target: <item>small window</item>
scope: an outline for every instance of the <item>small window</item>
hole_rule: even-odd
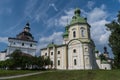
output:
[[[89,60],[90,59],[86,58],[86,65],[89,65]]]
[[[15,45],[17,43],[14,42],[13,44]]]
[[[73,38],[77,37],[76,36],[76,32],[74,30],[73,32]]]
[[[88,48],[85,48],[85,51],[88,51]]]
[[[53,55],[53,52],[51,52],[51,55]]]
[[[47,56],[47,53],[45,53],[45,56]]]
[[[60,54],[60,51],[58,51],[58,54]]]
[[[76,49],[75,50],[74,48],[73,53],[76,53]]]
[[[75,58],[74,61],[74,65],[77,65],[77,62]]]
[[[24,43],[22,43],[22,46],[24,46]]]
[[[30,44],[30,47],[32,47],[32,44]]]
[[[58,60],[58,66],[60,66],[60,60]]]
[[[82,37],[85,37],[85,30],[83,29],[82,28],[81,33]]]

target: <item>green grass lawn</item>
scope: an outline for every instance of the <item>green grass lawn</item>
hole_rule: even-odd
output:
[[[26,70],[0,70],[0,77],[5,76],[9,76],[16,75],[29,73],[37,72],[39,71]]]
[[[48,72],[37,75],[25,77],[13,79],[8,79],[11,80],[120,80],[120,70],[112,70],[108,71],[100,70],[84,70],[86,71],[82,70],[72,70],[68,71],[67,70],[63,71],[58,71]]]

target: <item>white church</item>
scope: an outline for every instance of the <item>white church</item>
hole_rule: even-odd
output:
[[[95,45],[92,39],[91,40],[90,31],[91,26],[87,23],[87,19],[80,16],[81,12],[80,9],[76,8],[74,12],[74,16],[72,18],[71,22],[65,27],[65,31],[63,35],[63,44],[59,45],[54,44],[53,42],[46,47],[41,49],[41,56],[48,57],[50,58],[53,65],[54,66],[50,66],[54,69],[61,69],[66,70],[66,69],[70,70],[77,69],[83,70],[90,69],[106,69],[110,70],[111,68],[111,66],[108,60],[104,61],[101,61],[98,53],[95,53]]]
[[[91,26],[88,23],[86,18],[81,17],[81,13],[80,9],[76,8],[74,12],[74,16],[72,18],[71,22],[65,27],[65,31],[63,35],[63,44],[59,45],[54,44],[53,42],[49,44],[44,48],[41,49],[41,56],[45,56],[43,57],[45,58],[49,57],[53,65],[54,66],[46,66],[48,67],[52,67],[50,68],[55,69],[69,70],[78,69],[83,70],[90,69],[105,69],[110,70],[111,68],[111,59],[110,59],[106,48],[104,48],[104,52],[103,56],[107,59],[103,60],[101,60],[100,56],[98,51],[95,50],[95,45],[92,39],[91,40],[90,31]],[[36,54],[37,45],[37,41],[34,40],[34,38],[30,32],[30,25],[31,24],[27,23],[24,28],[22,32],[20,33],[14,38],[9,37],[8,40],[9,43],[8,46],[7,50],[5,51],[0,52],[0,61],[2,61],[6,60],[6,56],[10,54],[17,49],[21,50],[24,53],[29,54],[33,56],[37,55]]]

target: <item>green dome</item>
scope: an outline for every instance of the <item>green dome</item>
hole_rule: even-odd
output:
[[[81,12],[79,8],[76,8],[74,12],[74,16],[73,16],[71,21],[70,24],[71,25],[77,23],[87,23],[86,18],[81,17],[80,14]]]
[[[66,33],[63,33],[63,37],[68,37],[68,32],[64,32]]]
[[[53,42],[49,44],[48,43],[47,47],[53,47],[57,45],[53,43]]]
[[[81,12],[79,8],[76,8],[74,12],[75,15],[80,15]]]

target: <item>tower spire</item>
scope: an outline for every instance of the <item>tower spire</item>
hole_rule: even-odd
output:
[[[29,32],[30,31],[30,27],[28,26],[30,26],[29,22],[27,22],[24,29],[25,32]]]

